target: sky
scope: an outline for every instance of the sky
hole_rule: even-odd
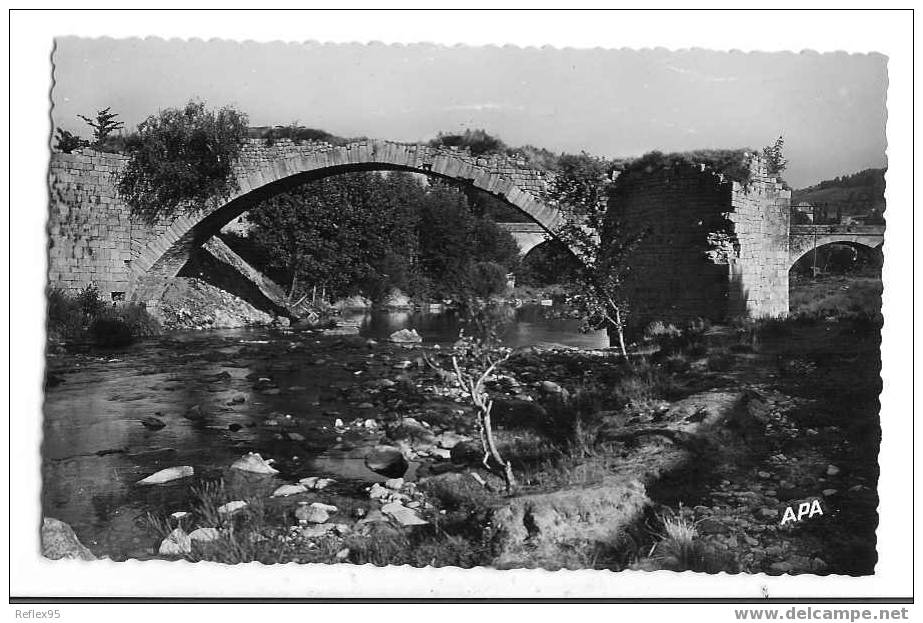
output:
[[[559,152],[585,152],[604,157],[636,156],[655,149],[666,152],[708,148],[761,148],[783,135],[789,166],[784,177],[795,189],[870,167],[886,167],[886,125],[887,58],[877,54],[760,53],[650,50],[589,50],[503,47],[339,45],[148,39],[95,39],[58,37],[53,55],[52,124],[88,136],[92,131],[76,115],[93,116],[97,110],[110,106],[129,129],[160,109],[181,106],[190,99],[204,100],[210,107],[232,105],[248,114],[251,126],[297,123],[343,136],[362,136],[403,141],[428,140],[440,132],[482,128],[513,146],[530,144]]]

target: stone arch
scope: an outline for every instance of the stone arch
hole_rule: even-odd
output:
[[[150,239],[141,247],[132,268],[136,281],[133,299],[150,300],[164,283],[176,275],[189,258],[191,252],[213,236],[227,223],[267,198],[306,182],[345,173],[364,171],[403,171],[439,177],[467,185],[501,199],[522,212],[546,231],[552,231],[562,218],[558,210],[541,198],[551,174],[527,167],[525,162],[504,156],[476,157],[459,149],[378,141],[361,141],[341,146],[318,143],[296,145],[289,140],[279,141],[271,146],[260,140],[251,140],[244,147],[233,172],[239,188],[231,197],[213,203],[213,207],[197,215],[186,215],[152,226]]]
[[[873,236],[847,233],[818,236],[816,240],[812,237],[805,237],[793,238],[790,245],[790,251],[789,272],[801,260],[809,255],[815,248],[819,249],[834,244],[852,247],[862,253],[870,254],[881,253],[883,246],[883,239],[879,236]]]

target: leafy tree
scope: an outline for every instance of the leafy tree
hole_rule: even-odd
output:
[[[579,259],[574,282],[568,285],[573,295],[571,300],[583,318],[585,330],[606,328],[615,333],[622,356],[627,356],[624,333],[630,304],[622,286],[630,269],[628,262],[630,253],[640,240],[640,236],[632,235],[607,212],[609,163],[585,154],[577,156],[562,156],[561,170],[555,178],[549,192],[549,198],[557,204],[563,215],[563,220],[554,233]]]
[[[64,153],[71,153],[75,150],[88,145],[87,141],[72,133],[59,127],[56,130],[56,140],[55,149]]]
[[[781,134],[772,145],[763,148],[763,156],[767,162],[767,166],[770,174],[777,175],[786,169],[787,165],[787,161],[784,156],[783,150],[784,146],[783,136]]]
[[[183,108],[169,108],[149,117],[138,126],[138,138],[129,147],[130,159],[118,182],[118,190],[135,212],[151,221],[183,212],[196,212],[205,208],[209,200],[228,197],[239,188],[231,173],[247,130],[247,116],[231,107],[208,111],[204,103],[191,101]]]
[[[313,181],[267,200],[249,212],[248,220],[253,226],[250,237],[268,251],[271,264],[286,273],[290,281],[290,296],[294,296],[299,285],[307,280],[313,285],[321,285],[333,296],[346,295],[363,286],[377,297],[392,287],[406,286],[409,269],[416,257],[416,205],[422,192],[421,185],[408,174],[392,173],[385,177],[376,173],[353,173]]]
[[[114,121],[118,114],[110,112],[111,106],[97,112],[94,120],[83,115],[76,115],[93,128],[94,132],[94,145],[98,147],[102,146],[111,133],[124,128],[124,123],[119,121]]]

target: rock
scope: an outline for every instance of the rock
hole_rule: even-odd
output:
[[[406,507],[398,502],[392,502],[382,506],[381,512],[389,516],[402,526],[423,525],[430,523],[423,519],[413,510]]]
[[[277,316],[273,321],[273,325],[283,327],[290,327],[291,323],[290,319],[284,316]]]
[[[171,513],[170,517],[173,519],[178,521],[191,514],[187,511],[176,511],[178,512]]]
[[[469,440],[469,437],[458,434],[452,431],[447,431],[436,437],[435,441],[438,447],[450,450],[455,447],[458,443]]]
[[[193,542],[197,541],[202,542],[211,542],[220,538],[220,532],[215,528],[208,527],[204,528],[198,528],[192,531],[188,536],[189,540]]]
[[[387,517],[379,510],[375,509],[368,512],[364,518],[357,522],[359,525],[363,525],[373,523],[387,522]]]
[[[319,490],[323,489],[337,481],[333,479],[314,476],[305,478],[299,480],[299,483],[310,489]]]
[[[156,417],[150,416],[146,416],[142,418],[141,417],[140,421],[142,425],[151,430],[159,430],[166,427],[166,423]]]
[[[836,476],[841,472],[840,468],[832,464],[827,466],[826,475],[831,477]]]
[[[362,424],[364,428],[368,429],[373,430],[378,428],[378,424],[376,420],[370,418],[365,420]]]
[[[52,518],[45,517],[43,521],[41,532],[41,552],[44,557],[55,560],[64,559],[97,560],[93,553],[81,543],[71,527],[65,522]]]
[[[334,420],[334,427],[337,428],[343,428],[345,425],[342,419],[338,418]]]
[[[344,548],[336,553],[335,558],[340,561],[345,560],[347,559],[350,553],[350,552],[349,548]]]
[[[771,477],[771,473],[763,471],[759,471],[757,474],[760,478],[765,479],[767,479]]]
[[[394,343],[420,343],[424,340],[422,338],[415,329],[402,329],[393,333],[388,337],[388,341]]]
[[[299,535],[303,538],[316,538],[324,536],[333,531],[335,527],[331,524],[317,524],[303,527],[299,530]]]
[[[479,462],[483,459],[484,453],[481,444],[472,440],[469,440],[455,445],[450,451],[450,458],[453,463],[457,465],[462,465]]]
[[[301,484],[296,485],[286,484],[275,489],[271,495],[271,497],[285,497],[299,494],[307,492],[308,488]]]
[[[137,482],[138,485],[151,485],[160,484],[187,477],[194,476],[194,469],[190,466],[177,466],[161,470]]]
[[[402,477],[406,472],[409,465],[401,450],[393,446],[380,445],[375,447],[365,456],[365,465],[372,471],[390,478]]]
[[[370,409],[375,408],[373,404],[369,402],[363,402],[359,404],[358,403],[357,408],[362,409]]]
[[[176,528],[162,541],[159,547],[159,554],[165,556],[182,556],[191,553],[191,539],[182,529]]]
[[[758,515],[765,519],[772,519],[778,517],[778,510],[771,508],[763,508],[758,510]]]
[[[231,501],[218,507],[217,510],[218,514],[228,515],[232,514],[248,506],[246,502],[239,500]]]
[[[389,489],[396,491],[398,491],[403,487],[405,482],[403,478],[392,478],[385,481],[384,486]]]
[[[561,386],[554,382],[545,380],[547,381],[541,381],[540,388],[544,393],[553,394],[561,394],[565,392],[565,391]]]
[[[303,442],[306,438],[301,434],[297,432],[288,432],[287,435],[290,440],[298,442]]]
[[[276,474],[280,472],[269,465],[271,460],[264,460],[259,453],[251,452],[239,459],[232,464],[231,469],[235,469],[248,472],[262,474]]]
[[[334,513],[338,512],[338,508],[336,506],[319,502],[312,502],[310,506],[324,511],[328,513]]]
[[[443,460],[450,460],[451,456],[451,450],[444,448],[435,447],[437,448],[431,448],[428,453],[429,456]]]
[[[830,489],[825,489],[821,492],[825,497],[829,497],[837,494],[838,490],[837,489],[829,488]]]
[[[388,429],[388,437],[395,441],[407,441],[414,445],[434,445],[436,442],[436,437],[429,429],[413,418],[403,418],[395,425]]]
[[[389,497],[391,493],[391,491],[385,487],[378,483],[374,483],[371,487],[369,491],[369,497],[372,499],[385,499]]]
[[[326,510],[312,506],[304,505],[295,510],[295,517],[301,522],[320,524],[324,523],[329,519],[329,515]]]

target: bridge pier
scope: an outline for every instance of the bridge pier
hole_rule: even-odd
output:
[[[609,231],[621,236],[641,238],[629,259],[631,269],[624,285],[630,306],[629,329],[636,333],[655,320],[681,325],[700,318],[720,323],[741,316],[754,317],[780,316],[788,313],[789,225],[790,191],[768,173],[764,162],[756,156],[750,159],[750,182],[745,186],[699,166],[688,164],[654,170],[629,171],[619,175],[609,204]]]

